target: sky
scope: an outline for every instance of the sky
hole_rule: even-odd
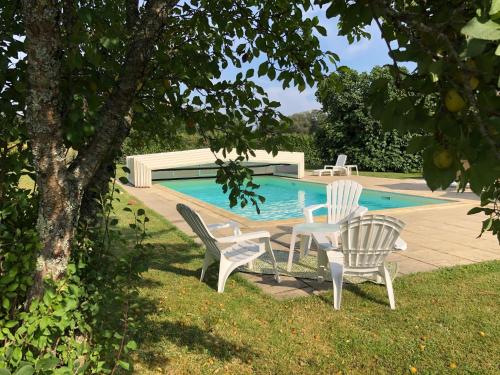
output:
[[[320,41],[321,47],[324,51],[328,50],[336,53],[340,58],[339,66],[344,65],[358,71],[370,71],[374,66],[387,64],[391,62],[388,56],[388,50],[386,44],[382,39],[378,27],[374,24],[365,30],[371,34],[371,39],[365,39],[350,45],[345,37],[338,36],[337,23],[337,19],[326,19],[325,13],[326,7],[322,9],[317,8],[314,10],[306,13],[307,17],[318,16],[321,25],[327,29],[327,36],[325,37],[318,35]],[[276,81],[271,81],[263,77],[255,78],[255,82],[262,86],[265,90],[270,98],[281,103],[280,111],[286,115],[316,109],[320,109],[321,105],[315,99],[315,88],[308,87],[302,92],[293,87],[283,90],[280,82]],[[239,70],[233,68],[229,68],[223,72],[222,79],[227,78],[233,78]],[[244,71],[249,68],[254,68],[257,72],[258,65],[262,61],[258,60],[246,65]]]
[[[366,29],[371,35],[371,39],[363,39],[350,45],[346,37],[338,36],[337,19],[326,19],[326,7],[320,8],[316,7],[304,14],[308,17],[318,16],[321,25],[327,29],[327,37],[317,34],[322,50],[335,52],[340,58],[339,66],[344,65],[360,72],[369,71],[375,66],[391,63],[386,44],[382,39],[378,28],[374,23]],[[271,100],[281,102],[279,110],[286,115],[322,108],[315,98],[316,87],[308,87],[302,92],[293,87],[283,90],[280,81],[271,81],[266,77],[259,77],[255,74],[254,79],[257,84],[263,87]],[[260,58],[255,60],[251,63],[245,64],[242,70],[231,67],[224,70],[221,79],[233,80],[238,72],[254,68],[257,72],[259,64],[264,60]],[[24,53],[19,57],[24,59]]]

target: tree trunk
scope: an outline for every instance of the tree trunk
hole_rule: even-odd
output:
[[[157,38],[162,31],[164,18],[172,4],[159,0],[148,2],[144,18],[131,39],[128,52],[115,87],[101,110],[99,127],[94,137],[70,165],[66,164],[66,148],[64,143],[62,114],[63,108],[60,88],[63,51],[61,20],[62,14],[57,0],[22,0],[24,25],[26,30],[27,71],[29,88],[26,103],[26,119],[34,162],[40,199],[37,226],[42,248],[38,257],[33,286],[29,294],[29,300],[43,296],[45,279],[59,280],[65,276],[71,253],[71,248],[79,218],[84,189],[91,185],[105,190],[109,175],[105,170],[128,133],[132,118],[131,109],[138,85],[144,78],[147,66]],[[137,5],[137,1],[130,1],[131,9]]]
[[[34,284],[30,293],[30,299],[41,296],[44,288],[43,281],[46,277],[53,280],[59,280],[65,273],[70,254],[70,245],[73,237],[81,199],[81,190],[74,179],[69,178],[65,161],[66,148],[63,141],[60,107],[61,103],[59,82],[61,66],[60,62],[61,46],[59,25],[57,21],[59,16],[55,0],[37,1],[24,0],[23,3],[24,19],[26,27],[26,47],[28,62],[28,81],[30,88],[27,102],[26,119],[30,136],[40,198],[37,226],[42,248],[37,260]]]

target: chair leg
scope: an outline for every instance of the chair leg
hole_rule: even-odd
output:
[[[288,258],[287,267],[287,271],[290,272],[292,268],[293,257],[295,249],[296,235],[294,231],[292,231],[292,235],[291,237],[289,253]]]
[[[264,242],[266,251],[270,254],[273,267],[275,274],[275,279],[277,283],[280,283],[281,282],[279,273],[278,271],[277,264],[272,248],[271,244],[269,239],[265,239],[265,241]]]
[[[395,308],[395,299],[394,294],[391,277],[389,272],[385,265],[384,265],[381,270],[382,275],[386,285],[390,306],[390,307],[393,311]]]
[[[213,257],[209,252],[210,251],[206,251],[205,256],[203,263],[202,270],[201,274],[200,281],[203,281],[207,268],[214,262],[214,258]]]
[[[222,258],[221,258],[219,270],[218,281],[218,293],[223,293],[224,291],[225,284],[232,270],[232,263]]]
[[[333,301],[334,309],[339,310],[341,305],[342,288],[343,276],[343,253],[336,251],[326,251],[327,255],[331,274],[332,278],[333,288]]]

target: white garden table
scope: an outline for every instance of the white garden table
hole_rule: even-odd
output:
[[[347,175],[352,175],[352,172],[355,168],[356,172],[356,175],[359,175],[358,166],[356,165],[344,165],[345,169],[346,167]]]
[[[289,254],[287,266],[287,271],[290,272],[292,267],[293,257],[297,236],[302,236],[300,251],[301,256],[309,250],[308,247],[310,243],[309,238],[312,234],[317,233],[321,233],[330,234],[338,232],[340,229],[340,224],[314,223],[301,223],[293,226],[292,234],[291,238]]]

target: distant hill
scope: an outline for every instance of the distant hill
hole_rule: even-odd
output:
[[[293,123],[291,130],[291,132],[295,133],[304,134],[311,134],[315,133],[318,127],[321,122],[325,121],[326,115],[320,110],[310,110],[312,111],[301,112],[288,116],[292,119]]]

